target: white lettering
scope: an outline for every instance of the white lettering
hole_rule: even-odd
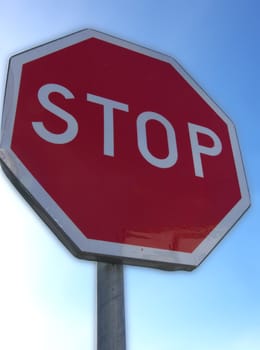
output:
[[[110,156],[114,156],[114,112],[113,114],[114,109],[117,109],[123,111],[128,112],[128,105],[123,103],[106,98],[91,94],[87,93],[87,100],[94,103],[98,104],[103,105],[104,109],[104,154]]]
[[[49,95],[54,92],[59,93],[67,99],[73,99],[74,97],[72,93],[69,90],[62,86],[57,84],[46,84],[39,89],[38,93],[38,97],[39,101],[44,108],[66,122],[67,126],[66,130],[62,133],[59,134],[51,132],[46,129],[43,122],[32,122],[33,129],[41,138],[48,142],[56,144],[64,144],[69,142],[73,140],[76,136],[78,132],[78,124],[74,117],[70,114],[54,104],[49,100]]]
[[[162,115],[158,113],[150,111],[146,111],[139,114],[136,121],[138,149],[143,157],[147,161],[152,165],[159,168],[169,168],[175,165],[178,159],[178,154],[175,130],[171,123]],[[42,121],[36,121],[32,122],[32,126],[35,132],[43,139],[48,142],[55,144],[65,144],[74,140],[78,133],[78,123],[75,117],[53,103],[50,99],[50,94],[55,93],[59,93],[66,99],[73,99],[75,98],[71,91],[59,84],[50,83],[42,86],[38,92],[38,99],[41,105],[48,111],[65,122],[67,126],[65,131],[61,133],[55,133],[48,130]],[[203,178],[204,174],[202,162],[202,155],[213,156],[219,155],[222,151],[222,144],[220,139],[214,131],[204,126],[188,123],[188,128],[195,176]],[[92,94],[86,93],[86,100],[88,101],[103,106],[104,130],[104,155],[114,156],[114,110],[118,110],[128,112],[130,107],[127,104]],[[152,120],[157,122],[165,128],[168,150],[168,154],[165,158],[160,158],[151,153],[148,146],[147,131],[147,122]],[[212,141],[212,146],[204,146],[199,143],[199,138],[198,134],[203,134],[209,137]]]
[[[178,158],[177,147],[176,141],[175,132],[170,122],[166,118],[159,114],[151,111],[140,113],[137,119],[137,136],[138,146],[139,150],[145,159],[151,164],[157,167],[162,168],[168,168],[172,166],[176,163]],[[156,157],[149,151],[147,143],[147,138],[146,123],[150,120],[155,120],[162,124],[166,131],[167,137],[168,148],[169,152],[167,157],[162,159]]]
[[[204,177],[204,174],[202,165],[201,154],[212,156],[216,156],[221,153],[222,149],[222,145],[220,140],[216,133],[210,129],[202,126],[190,123],[188,123],[189,132],[191,144],[193,161],[195,174],[198,177]],[[198,133],[201,133],[206,135],[210,137],[213,141],[213,145],[212,147],[208,147],[200,145],[198,139]]]

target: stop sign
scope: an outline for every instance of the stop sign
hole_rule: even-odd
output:
[[[249,196],[235,129],[231,121],[221,110],[172,58],[125,41],[91,30],[84,30],[11,57],[4,108],[1,148],[1,159],[4,170],[34,208],[71,251],[80,258],[128,263],[170,269],[182,269],[191,270],[203,260],[249,206]]]

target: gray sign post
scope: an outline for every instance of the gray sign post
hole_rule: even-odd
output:
[[[97,262],[97,267],[97,350],[126,350],[125,322],[124,299],[124,286],[123,265]]]

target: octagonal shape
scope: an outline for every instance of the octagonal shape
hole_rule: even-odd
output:
[[[187,74],[173,58],[93,30],[84,30],[11,57],[10,61],[3,117],[1,149],[0,157],[5,171],[25,197],[56,234],[75,255],[88,259],[112,261],[170,269],[181,269],[192,270],[205,258],[249,206],[249,197],[238,143],[233,123],[224,113]]]

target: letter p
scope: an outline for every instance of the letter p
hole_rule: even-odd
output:
[[[220,154],[222,150],[222,145],[220,140],[216,133],[211,130],[211,129],[198,125],[192,123],[188,123],[189,132],[192,151],[193,162],[194,166],[195,175],[199,177],[204,177],[204,174],[202,165],[201,154],[212,156],[216,156]],[[200,145],[198,139],[198,133],[200,133],[209,136],[213,141],[213,145],[212,147],[208,147]]]

